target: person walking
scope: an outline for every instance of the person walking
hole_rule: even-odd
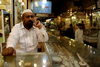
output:
[[[78,24],[78,29],[76,29],[75,34],[75,40],[81,43],[85,43],[83,41],[83,33],[82,24]]]

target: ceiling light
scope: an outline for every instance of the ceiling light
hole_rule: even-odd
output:
[[[2,3],[0,0],[0,5]]]
[[[22,5],[24,5],[24,2],[22,2]]]
[[[22,2],[22,0],[17,0],[20,2]]]

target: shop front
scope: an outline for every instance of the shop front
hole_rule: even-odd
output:
[[[81,23],[82,25],[82,22],[85,26],[85,29],[89,28],[90,24],[89,18],[86,13],[79,11],[77,12],[73,12],[72,18],[71,16],[73,26],[76,27],[77,24]]]
[[[69,28],[70,23],[71,25],[71,20],[70,13],[63,13],[62,15],[62,19],[61,19],[63,23],[64,25],[65,23],[65,29]]]
[[[99,10],[92,13],[92,23],[93,21],[92,26],[94,29],[98,29],[98,27],[100,20],[100,11]]]
[[[0,3],[0,42],[5,42],[8,37],[9,34],[11,30],[11,20],[10,22],[11,18],[10,20],[11,16],[11,11],[12,13],[11,8],[11,4],[12,6],[11,0],[1,0]]]
[[[15,20],[18,20],[14,22],[16,23],[15,24],[22,22],[21,21],[22,12],[26,9],[27,9],[27,0],[17,0],[17,12],[15,12],[16,17],[17,16]]]

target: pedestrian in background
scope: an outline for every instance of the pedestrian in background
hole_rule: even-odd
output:
[[[75,40],[81,43],[85,43],[83,41],[83,33],[82,24],[78,24],[78,29],[76,29],[75,34]]]
[[[70,28],[68,28],[65,32],[65,36],[69,37],[70,38],[74,39],[74,33],[72,24],[70,24]]]

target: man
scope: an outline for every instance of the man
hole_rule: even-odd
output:
[[[82,28],[84,31],[85,28],[84,21],[82,21]]]
[[[32,11],[28,9],[27,9],[23,11],[22,16],[22,22],[18,24],[17,24],[13,27],[9,37],[7,41],[7,44],[6,49],[3,50],[2,55],[5,55],[3,56],[8,55],[16,55],[16,53],[33,53],[37,52],[37,48],[38,42],[44,42],[48,40],[48,36],[46,32],[42,26],[39,20],[36,21],[35,19],[35,22],[34,19],[34,17]],[[33,20],[34,22],[34,23],[33,24]]]
[[[81,43],[85,43],[83,41],[83,35],[82,24],[78,24],[78,28],[75,32],[75,40]]]

